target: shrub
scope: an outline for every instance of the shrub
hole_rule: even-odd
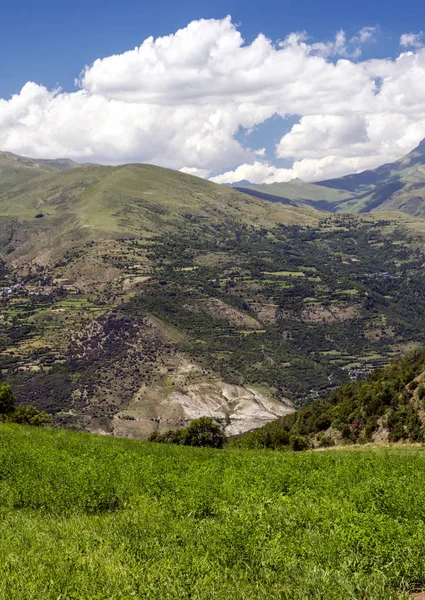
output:
[[[21,406],[15,407],[15,398],[11,388],[8,384],[2,383],[0,387],[0,421],[38,426],[51,422],[51,418],[47,413],[39,411],[39,410],[32,406]]]
[[[162,434],[154,432],[149,436],[149,441],[160,443],[169,443],[200,447],[222,448],[225,442],[225,435],[221,426],[210,417],[201,417],[196,419],[187,427],[180,430],[170,430]]]
[[[184,445],[195,446],[206,446],[216,448],[222,448],[225,441],[225,436],[221,426],[210,417],[202,417],[198,419],[195,419],[189,426],[182,431],[182,440]]]
[[[394,425],[389,434],[388,438],[390,442],[396,442],[406,438],[407,437],[402,422],[398,421],[394,424]]]
[[[38,410],[32,406],[17,406],[13,412],[8,415],[7,420],[9,422],[20,424],[26,424],[34,426],[39,426],[51,422],[51,417],[46,413]]]
[[[308,449],[309,445],[307,440],[306,438],[302,436],[295,435],[290,437],[290,446],[293,451],[302,451]]]

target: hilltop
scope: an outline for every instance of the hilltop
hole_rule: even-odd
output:
[[[425,217],[425,139],[408,155],[396,161],[374,169],[336,179],[326,180],[313,183],[308,183],[298,180],[283,183],[263,184],[259,185],[235,184],[235,188],[252,196],[282,203],[289,206],[310,207],[331,212],[360,214],[381,211],[400,211],[419,217]]]

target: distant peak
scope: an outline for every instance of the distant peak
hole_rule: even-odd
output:
[[[415,149],[415,151],[425,152],[425,138],[424,138]]]
[[[239,180],[241,181],[230,183],[229,183],[222,184],[228,187],[241,187],[254,185],[253,183],[247,180]]]

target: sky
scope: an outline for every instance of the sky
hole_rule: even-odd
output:
[[[391,0],[358,0],[354,3],[331,0],[317,2],[302,0],[257,2],[245,0],[130,2],[126,0],[75,0],[71,3],[20,1],[4,3],[0,10],[0,149],[38,158],[70,157],[78,162],[122,163],[145,162],[180,170],[221,183],[248,180],[259,184],[300,178],[310,182],[357,172],[400,158],[425,138],[425,12],[425,2],[413,0],[404,6]]]

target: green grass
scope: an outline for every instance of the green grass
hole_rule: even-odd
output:
[[[425,454],[422,448],[336,451],[298,454],[239,450],[215,451],[77,434],[62,431],[1,425],[0,430],[0,597],[5,600],[132,599],[320,600],[408,598],[407,591],[425,587]]]

